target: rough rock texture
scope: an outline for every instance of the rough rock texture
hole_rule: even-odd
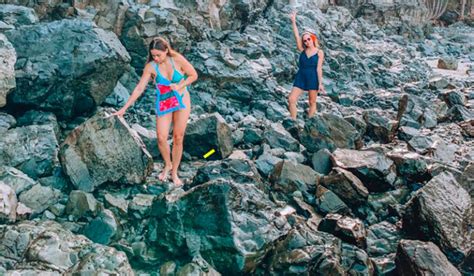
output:
[[[9,93],[16,87],[15,74],[15,65],[17,58],[16,52],[14,47],[9,41],[5,35],[0,33],[0,59],[2,62],[0,65],[0,72],[3,72],[0,76],[0,107],[4,107],[6,104],[6,98]]]
[[[27,191],[20,194],[19,201],[32,210],[32,215],[37,215],[41,213],[47,209],[52,205],[58,202],[61,196],[61,192],[58,190],[50,187],[46,187],[39,184],[37,184]]]
[[[363,249],[367,248],[366,247],[366,239],[367,233],[364,225],[361,220],[349,217],[343,216],[339,214],[329,214],[319,223],[318,230],[333,234],[338,237],[342,240],[353,244]]]
[[[9,186],[0,181],[0,223],[9,222],[15,222],[16,218],[16,211],[18,203],[17,197],[15,191]]]
[[[146,176],[150,174],[153,165],[152,158],[145,148],[143,143],[135,132],[130,129],[124,119],[116,116],[107,118],[108,112],[101,111],[70,133],[67,138],[61,146],[60,157],[63,168],[73,185],[78,189],[89,192],[94,190],[98,186],[106,182],[123,182],[133,184],[138,184],[145,181]]]
[[[13,5],[4,5],[0,4],[0,20],[7,24],[11,25],[13,27],[19,27],[23,25],[31,25],[37,23],[39,21],[33,9],[21,6]]]
[[[334,168],[332,172],[329,175],[322,178],[321,184],[332,191],[337,195],[347,204],[352,206],[356,206],[361,205],[367,202],[368,194],[368,190],[358,178],[350,172],[346,170],[339,168]]]
[[[303,165],[284,160],[277,164],[274,169],[270,177],[270,180],[273,185],[273,190],[282,192],[284,194],[288,195],[296,191],[301,191],[305,192],[310,189],[314,190],[316,186],[319,182],[320,175],[313,170],[308,166]]]

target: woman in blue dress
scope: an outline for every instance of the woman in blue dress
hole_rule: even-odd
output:
[[[315,34],[310,32],[304,32],[301,37],[300,37],[296,23],[296,12],[294,12],[290,15],[292,23],[293,31],[297,46],[297,48],[301,53],[299,57],[299,69],[296,75],[292,90],[288,98],[290,116],[295,120],[297,116],[297,101],[302,92],[308,91],[309,97],[309,104],[308,117],[312,117],[316,113],[317,109],[316,101],[318,93],[324,91],[324,87],[322,83],[322,65],[324,58],[324,52],[320,49],[318,40]]]

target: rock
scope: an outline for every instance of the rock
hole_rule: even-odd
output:
[[[53,113],[49,112],[45,112],[34,110],[29,110],[17,119],[17,125],[19,126],[38,125],[51,125],[53,128],[55,132],[58,139],[59,140],[61,136],[60,128],[59,127],[56,116]]]
[[[83,230],[84,235],[94,242],[105,245],[110,244],[117,235],[118,227],[118,223],[115,218],[113,214],[110,210],[105,209],[99,213],[97,217],[90,222]]]
[[[407,188],[402,188],[390,191],[382,193],[373,194],[369,194],[367,206],[370,211],[366,211],[367,215],[366,221],[370,222],[370,224],[374,224],[383,221],[388,221],[392,223],[396,223],[402,215],[402,206],[409,198],[411,194],[411,190]]]
[[[221,274],[214,269],[204,260],[201,261],[205,263],[204,264],[200,264],[194,261],[185,265],[178,270],[175,276],[201,275],[199,276],[220,276]]]
[[[409,182],[424,182],[430,179],[431,177],[430,175],[427,161],[421,156],[417,153],[404,151],[395,151],[387,153],[387,158],[388,157],[396,163],[397,173]]]
[[[291,162],[295,163],[299,163],[301,164],[306,163],[306,158],[302,153],[296,152],[285,152],[283,155],[283,159],[288,160]]]
[[[420,133],[421,132],[417,129],[412,127],[406,126],[401,126],[398,130],[398,138],[402,140],[407,142],[413,138],[415,136],[419,135]]]
[[[313,170],[308,166],[294,163],[289,161],[283,160],[275,166],[274,170],[270,176],[270,181],[272,184],[272,190],[279,191],[286,195],[288,195],[296,191],[304,191],[315,190],[317,184],[319,183],[320,175]]]
[[[148,194],[137,194],[132,200],[129,204],[129,214],[136,219],[142,219],[149,216],[153,202],[156,197],[156,196]]]
[[[434,109],[433,103],[415,95],[404,94],[399,100],[398,109],[397,120],[400,126],[411,127],[418,129],[422,127],[431,128],[437,127],[438,119],[438,112]]]
[[[316,194],[316,204],[318,211],[324,214],[333,213],[346,214],[350,214],[350,209],[345,202],[340,199],[335,193],[321,185],[317,187]]]
[[[276,206],[255,185],[234,183],[230,180],[217,179],[195,187],[175,198],[169,197],[158,198],[153,205],[152,215],[155,219],[150,221],[155,225],[152,238],[158,249],[162,251],[167,257],[184,258],[188,255],[195,256],[199,254],[208,262],[213,264],[217,270],[225,275],[253,271],[269,249],[269,245],[285,235],[290,229],[285,217],[275,217],[274,212]]]
[[[341,258],[341,264],[346,271],[347,275],[374,275],[374,267],[369,257],[365,251],[353,245],[345,243],[342,243]]]
[[[0,132],[2,132],[7,131],[7,130],[16,126],[16,119],[12,116],[6,113],[0,112]]]
[[[472,248],[464,261],[461,265],[461,271],[463,274],[464,275],[468,275],[474,273],[474,251]]]
[[[452,90],[442,94],[441,93],[439,97],[448,105],[448,108],[450,108],[456,105],[460,105],[465,106],[467,101],[466,102],[466,98],[461,91]]]
[[[256,128],[247,127],[243,129],[243,143],[248,144],[256,145],[261,143],[263,139],[263,131],[257,128]]]
[[[471,110],[461,105],[454,105],[448,110],[446,115],[444,119],[442,120],[453,122],[458,122],[470,120],[474,118],[474,112]]]
[[[392,188],[396,177],[394,162],[382,154],[374,151],[361,151],[345,149],[337,149],[332,156],[333,165],[349,171],[362,181],[363,184],[367,187],[370,192],[379,192],[386,191]]]
[[[79,219],[85,217],[92,216],[96,216],[98,212],[98,203],[92,194],[88,193],[79,190],[75,190],[70,193],[68,201],[66,206],[65,213],[72,216],[76,219]]]
[[[15,64],[17,60],[17,55],[15,49],[4,34],[0,33],[0,59],[2,62],[0,65],[0,70],[2,73],[0,76],[0,108],[5,106],[7,104],[6,100],[9,93],[16,87],[15,70]],[[0,15],[0,22],[2,20]]]
[[[138,184],[143,183],[153,168],[153,161],[151,156],[146,150],[144,145],[136,133],[131,130],[123,118],[115,116],[106,118],[107,112],[101,111],[71,132],[61,146],[60,153],[60,158],[64,171],[76,189],[90,192],[100,185],[106,182],[123,182],[131,184]]]
[[[103,30],[84,20],[60,20],[51,22],[25,26],[5,33],[17,52],[17,61],[15,65],[17,86],[11,97],[11,103],[15,105],[28,105],[38,109],[52,111],[61,118],[71,118],[85,113],[89,115],[112,92],[119,78],[127,69],[130,58],[127,52],[120,42],[115,34]],[[32,91],[31,87],[36,87]]]
[[[458,61],[456,58],[452,57],[443,57],[438,60],[437,68],[449,70],[457,70],[458,68]]]
[[[208,157],[207,160],[214,160],[226,158],[232,153],[233,147],[232,132],[229,126],[225,122],[221,115],[217,113],[212,114],[193,122],[189,123],[187,127],[184,139],[184,150],[191,155],[202,158],[202,156],[214,148],[215,153]]]
[[[383,257],[379,257],[371,258],[372,261],[374,266],[375,275],[397,275],[396,272],[395,257],[395,253],[391,254],[390,254]]]
[[[422,239],[432,241],[437,244],[450,260],[453,264],[458,264],[463,260],[467,253],[470,246],[467,227],[471,205],[471,200],[469,195],[458,183],[450,173],[441,173],[430,180],[424,187],[420,189],[406,205],[405,212],[403,216],[403,230],[413,236]]]
[[[396,129],[398,125],[397,121],[389,119],[385,113],[379,110],[365,110],[363,116],[365,121],[367,125],[367,133],[370,137],[376,141],[379,141],[383,143],[387,143],[391,142],[394,138]]]
[[[471,120],[464,121],[459,123],[459,125],[462,129],[464,134],[469,137],[474,137],[474,119],[469,119]]]
[[[126,87],[125,88],[119,80],[116,85],[113,91],[104,101],[104,103],[112,106],[118,108],[122,107],[128,100],[130,96],[130,94]]]
[[[352,149],[356,148],[357,139],[360,136],[357,130],[348,122],[342,118],[336,115],[324,113],[325,114],[317,114],[306,122],[304,129],[302,133],[300,142],[304,145],[309,152],[316,152],[321,149],[325,148],[332,152],[337,148],[348,148]]]
[[[372,225],[368,228],[367,235],[367,253],[371,256],[379,257],[391,254],[397,252],[397,247],[401,238],[401,234],[398,228],[394,225],[385,221],[380,223]]]
[[[412,138],[408,143],[408,148],[420,154],[424,154],[432,157],[437,160],[441,161],[445,163],[449,163],[453,161],[455,157],[455,153],[457,148],[455,144],[447,145],[438,135],[431,136],[417,135]]]
[[[16,209],[16,217],[17,221],[20,220],[26,220],[30,217],[33,212],[33,210],[32,210],[23,204],[24,203],[19,202]]]
[[[23,192],[28,190],[36,184],[35,181],[22,172],[12,167],[4,166],[0,166],[0,181],[3,181],[7,185],[11,187],[18,196]]]
[[[161,157],[161,153],[159,151],[156,131],[150,130],[143,127],[138,124],[134,124],[130,127],[135,131],[136,131],[141,139],[145,145],[147,150],[153,158],[154,159],[158,159]]]
[[[332,172],[328,176],[322,177],[321,184],[333,192],[341,198],[344,202],[350,206],[356,207],[362,205],[367,202],[368,195],[369,193],[367,189],[359,179],[355,175],[348,171],[340,168],[334,168]]]
[[[38,23],[39,20],[35,13],[33,9],[21,6],[6,4],[8,5],[0,5],[1,9],[0,10],[0,20],[6,23],[14,26],[19,27],[23,25],[30,25]]]
[[[122,215],[126,215],[128,212],[128,208],[129,204],[127,200],[118,196],[115,196],[111,194],[107,193],[104,196],[105,206],[113,210],[114,209],[118,210],[118,212]]]
[[[448,260],[446,257],[436,245],[431,242],[425,242],[413,240],[401,240],[398,247],[396,258],[397,273],[400,275],[451,275],[456,276],[461,274]]]
[[[159,272],[160,274],[158,275],[170,276],[175,275],[176,271],[176,267],[177,267],[176,263],[172,261],[169,261],[161,265]]]
[[[39,184],[37,184],[27,191],[24,192],[19,195],[19,201],[28,207],[32,209],[32,215],[34,216],[40,214],[52,205],[56,204],[59,200],[61,196],[61,192],[59,190],[48,187],[43,186]]]
[[[14,190],[9,186],[0,181],[0,223],[11,222],[15,222],[16,218],[16,212],[18,203],[17,198],[17,197]]]
[[[264,131],[263,135],[266,143],[273,148],[282,148],[288,151],[299,151],[300,147],[299,143],[296,139],[292,137],[290,133],[285,130],[281,124],[272,123],[269,128]]]
[[[449,84],[448,80],[444,77],[434,77],[429,80],[429,85],[427,86],[431,89],[435,90],[439,90],[447,88]]]
[[[35,178],[50,175],[55,167],[59,167],[58,156],[58,143],[52,126],[44,126],[32,125],[32,126],[13,128],[4,133],[0,137],[0,147],[2,150],[0,153],[0,165],[6,165],[14,167],[24,172],[30,177]]]
[[[354,126],[359,133],[360,134],[360,138],[362,138],[366,132],[367,128],[367,125],[363,118],[364,117],[353,115],[349,116],[344,117],[344,119]]]
[[[258,170],[262,175],[262,176],[267,177],[273,172],[276,165],[282,161],[282,159],[274,156],[268,153],[261,154],[255,163]]]
[[[332,163],[330,158],[331,154],[329,150],[327,149],[322,149],[312,155],[312,161],[313,169],[317,172],[321,174],[326,175],[331,171],[332,167]]]
[[[339,214],[327,214],[318,226],[318,230],[333,234],[337,237],[346,242],[356,245],[361,248],[366,248],[366,238],[367,234],[364,225],[361,220],[349,217],[343,216]]]

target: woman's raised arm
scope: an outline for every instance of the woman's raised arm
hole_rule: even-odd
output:
[[[302,45],[302,43],[298,30],[296,23],[296,11],[295,11],[290,14],[290,19],[291,17],[293,31],[297,46],[297,48],[299,51],[303,51],[304,49]]]

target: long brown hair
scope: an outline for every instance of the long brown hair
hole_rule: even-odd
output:
[[[313,42],[314,46],[318,48],[320,48],[319,41],[317,37],[314,33],[308,31],[304,31],[301,37],[301,42],[304,49],[306,49],[306,46],[303,39],[304,35],[308,34]]]
[[[155,49],[156,50],[164,51],[168,50],[167,53],[168,56],[173,57],[178,53],[174,50],[172,48],[168,42],[168,41],[161,37],[156,37],[158,38],[155,38],[150,42],[149,47],[148,54],[147,63],[153,60],[151,52],[151,50]]]

